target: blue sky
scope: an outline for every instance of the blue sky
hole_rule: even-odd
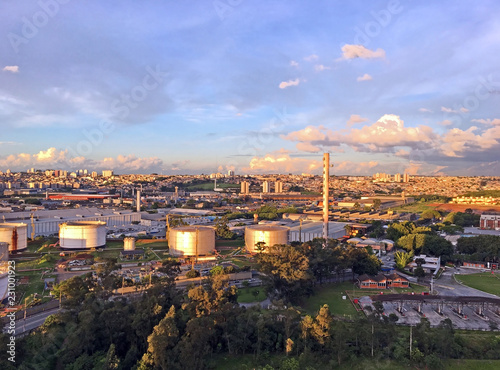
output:
[[[224,0],[216,1],[99,1],[66,0],[8,1],[0,4],[0,171],[53,168],[98,170],[110,168],[119,173],[195,174],[235,169],[237,173],[320,173],[322,152],[331,152],[336,174],[360,174],[408,172],[416,174],[499,175],[498,155],[500,147],[500,73],[497,66],[500,47],[500,3],[493,1],[277,1]]]

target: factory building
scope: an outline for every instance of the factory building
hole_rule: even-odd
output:
[[[170,229],[168,238],[169,252],[171,256],[182,256],[186,257],[191,256],[203,256],[211,254],[215,249],[215,228],[204,226],[185,226],[187,227],[182,227]]]
[[[75,221],[71,222],[63,223],[60,225],[59,236],[59,243],[61,248],[66,249],[88,249],[105,247],[106,243],[106,223],[99,221]]]
[[[109,227],[123,227],[132,225],[132,222],[141,222],[141,217],[140,213],[125,211],[106,210],[95,208],[80,208],[76,209],[47,211],[49,210],[43,210],[31,212],[17,212],[4,215],[6,222],[24,223],[27,227],[27,235],[32,236],[32,224],[34,224],[34,236],[47,236],[59,234],[59,225],[66,222],[75,221],[102,221]],[[33,221],[31,221],[31,215],[33,215]],[[6,225],[1,223],[0,225]]]
[[[288,235],[289,229],[286,227],[274,225],[255,225],[251,226],[247,226],[245,229],[245,245],[247,250],[252,253],[257,253],[261,251],[257,247],[257,243],[264,243],[264,246],[273,246],[279,244],[288,244]]]
[[[310,241],[316,238],[323,238],[323,222],[308,221],[304,221],[301,225],[294,222],[294,226],[290,228],[289,237],[290,242],[294,241],[298,241],[305,242]],[[328,238],[335,239],[341,238],[346,235],[345,225],[348,223],[328,221]]]
[[[480,229],[496,230],[500,230],[500,215],[484,214],[480,216]]]

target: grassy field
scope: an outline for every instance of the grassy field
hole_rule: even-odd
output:
[[[316,288],[316,293],[312,296],[306,299],[302,307],[309,315],[316,315],[321,306],[327,303],[332,314],[340,316],[355,316],[359,314],[351,303],[349,299],[342,299],[343,295],[345,297],[348,290],[351,295],[353,291],[353,284],[348,282],[347,283],[335,284],[329,284]],[[357,291],[360,289],[355,289],[355,295]],[[366,293],[362,294],[366,296]]]
[[[493,370],[500,369],[500,360],[482,360],[464,359],[459,360],[449,360],[445,361],[445,369],[477,370]]]
[[[428,210],[434,210],[436,206],[430,205],[437,202],[433,201],[429,201],[427,202],[418,202],[398,207],[394,207],[390,209],[392,210],[402,212],[421,213]]]
[[[264,287],[250,287],[248,288],[244,288],[238,289],[238,294],[237,299],[238,303],[243,303],[260,302],[266,299],[266,296]],[[254,296],[254,292],[258,292],[257,296]]]
[[[482,273],[466,275],[462,275],[456,274],[455,276],[457,280],[465,285],[482,291],[500,296],[500,278],[499,274],[492,274],[489,272],[485,272],[487,273]]]

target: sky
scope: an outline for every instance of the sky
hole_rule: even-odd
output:
[[[28,1],[4,0],[0,4],[0,170],[24,171],[28,169],[112,169],[117,173],[204,174],[232,169],[238,174],[293,173],[321,173],[322,153],[331,152],[332,174],[369,175],[377,172],[428,175],[500,175],[500,72],[498,68],[500,51],[500,2],[493,0],[391,1],[221,0],[170,1],[166,0],[48,0]]]

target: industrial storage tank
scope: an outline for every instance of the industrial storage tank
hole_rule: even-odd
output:
[[[5,298],[8,290],[9,277],[8,270],[9,245],[9,244],[4,242],[0,242],[0,302]],[[12,288],[15,288],[15,279],[11,279]]]
[[[207,255],[213,252],[215,248],[215,228],[204,226],[187,226],[185,227],[174,228],[169,231],[168,241],[169,247],[169,253],[174,256],[186,256]]]
[[[125,238],[124,239],[124,250],[135,250],[136,248],[136,241],[134,237],[127,237]]]
[[[274,225],[254,225],[252,226],[247,226],[245,229],[245,245],[247,250],[252,253],[258,253],[259,251],[256,246],[256,243],[263,242],[265,246],[269,247],[278,244],[288,244],[288,233],[289,229],[286,227]]]
[[[74,221],[60,224],[59,229],[59,239],[60,247],[64,249],[87,249],[104,247],[106,243],[106,223],[101,221]]]
[[[22,223],[2,223],[0,226],[0,242],[4,242],[8,244],[8,249],[10,252],[26,250],[27,246],[27,225]]]

